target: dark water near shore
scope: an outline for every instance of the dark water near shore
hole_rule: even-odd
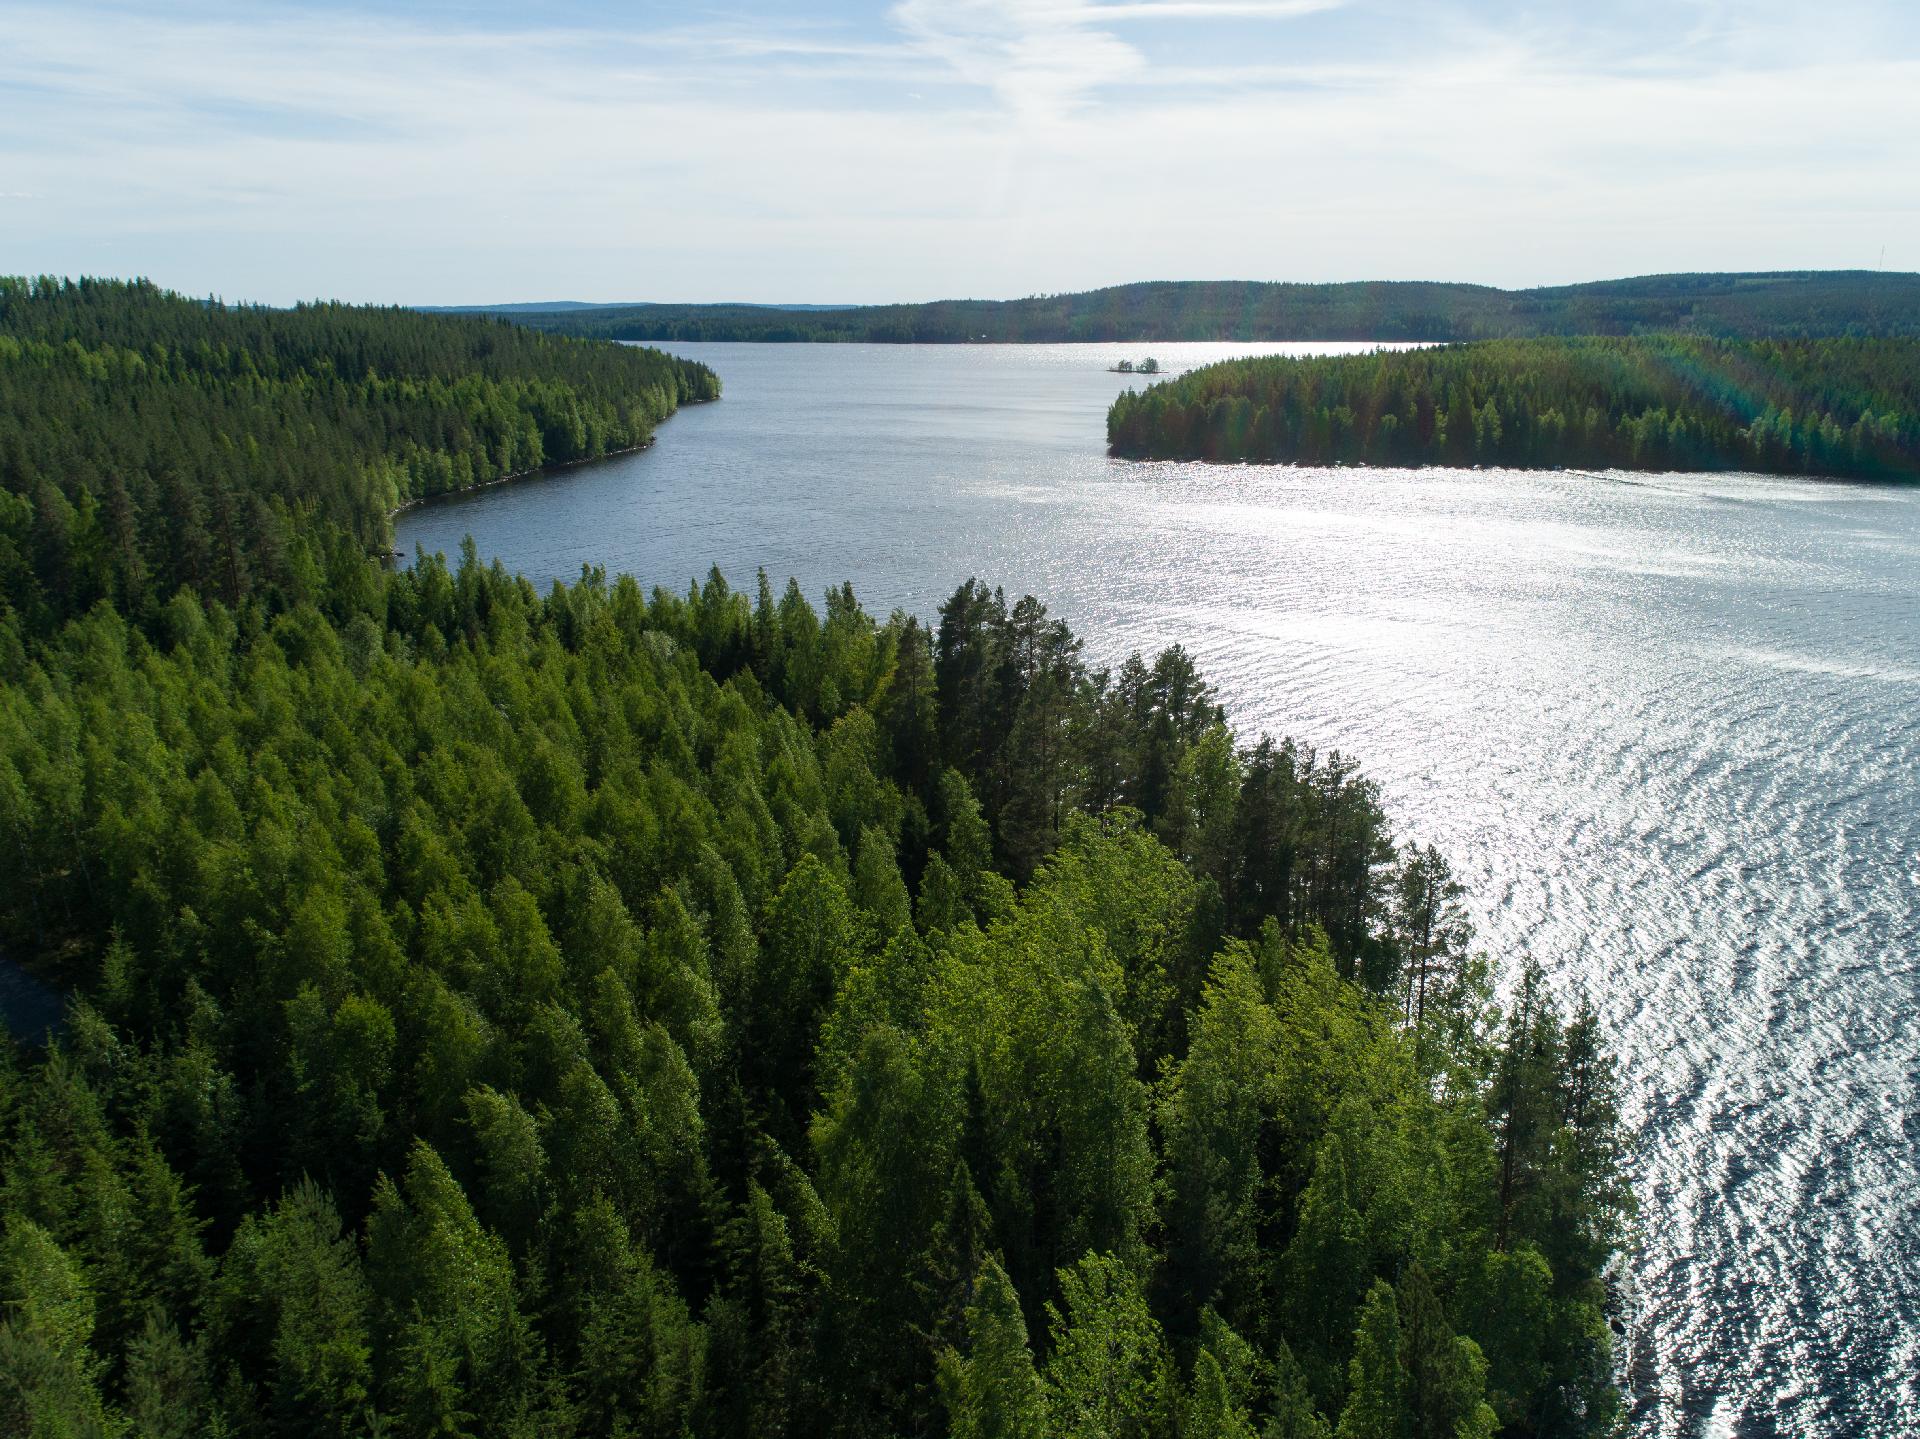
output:
[[[0,955],[0,1025],[17,1043],[31,1048],[45,1043],[49,1035],[58,1035],[64,1028],[65,997],[4,955]]]
[[[1612,1025],[1623,1060],[1644,1233],[1636,1270],[1634,1433],[1653,1435],[1887,1435],[1920,1432],[1920,490],[1748,477],[1282,469],[1112,462],[1103,457],[1104,406],[1128,382],[1103,367],[1152,352],[1169,368],[1280,346],[894,347],[682,345],[723,374],[727,398],[673,418],[648,452],[426,507],[400,517],[399,544],[455,552],[462,536],[543,584],[592,562],[679,587],[717,562],[736,584],[796,574],[811,596],[849,578],[870,611],[904,605],[925,617],[968,574],[1038,595],[1085,636],[1090,660],[1180,640],[1196,653],[1246,735],[1266,728],[1353,753],[1384,786],[1402,833],[1442,845],[1471,887],[1482,940],[1495,955],[1535,954],[1565,995],[1588,994]]]

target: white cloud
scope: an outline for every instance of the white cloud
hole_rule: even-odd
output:
[[[990,89],[1017,112],[1031,116],[1051,114],[1072,105],[1085,92],[1143,69],[1144,59],[1134,48],[1086,23],[1084,5],[1050,3],[1046,0],[902,0],[890,14],[915,50],[943,64],[966,83]]]
[[[1108,27],[1142,20],[1285,19],[1338,8],[1345,0],[1104,0],[899,0],[890,13],[915,50],[940,61],[965,81],[991,90],[1023,117],[1046,118],[1079,107],[1097,89],[1139,78],[1148,69],[1145,56]]]
[[[1108,22],[1141,19],[1193,19],[1216,18],[1285,19],[1339,8],[1347,0],[1110,0],[1110,4],[1090,1],[1077,7],[1092,22]]]
[[[1888,44],[1837,57],[1830,46],[1758,45],[1748,25],[1741,56],[1651,67],[1614,56],[1604,68],[1553,35],[1470,32],[1413,56],[1363,44],[1319,57],[1295,53],[1288,23],[1211,67],[1190,47],[1158,64],[1153,39],[1176,0],[1110,5],[977,3],[897,8],[899,41],[808,27],[491,31],[293,11],[201,12],[195,20],[88,8],[0,8],[0,181],[17,200],[0,231],[0,272],[146,273],[187,290],[278,300],[321,294],[420,302],[554,298],[861,300],[1031,293],[1142,278],[1453,278],[1531,284],[1666,269],[1874,264],[1920,267],[1920,207],[1903,178],[1920,172],[1920,57]]]

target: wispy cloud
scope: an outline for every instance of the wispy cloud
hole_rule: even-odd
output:
[[[1373,0],[1314,21],[1301,5],[1205,0],[907,0],[859,25],[783,20],[510,27],[200,1],[195,9],[148,13],[75,0],[58,8],[0,3],[0,271],[146,273],[188,289],[279,300],[322,294],[425,301],[530,298],[880,299],[1029,293],[1148,277],[1452,277],[1524,284],[1665,269],[1867,264],[1920,267],[1920,205],[1900,179],[1920,171],[1920,48],[1883,27],[1848,49],[1807,30],[1860,27],[1846,0],[1820,22],[1750,7],[1656,47],[1628,29],[1593,37],[1553,23],[1411,8],[1382,23]]]
[[[1136,72],[1145,64],[1139,52],[1107,31],[1094,28],[1084,20],[1085,6],[1018,0],[903,0],[890,14],[915,50],[940,62],[964,82],[989,89],[1017,111],[1027,114],[1050,113],[1073,103],[1086,91]]]
[[[1077,107],[1099,88],[1137,79],[1149,68],[1144,54],[1113,31],[1132,21],[1281,20],[1338,8],[1345,0],[1106,0],[900,0],[890,14],[917,51],[940,60],[965,82],[988,88],[1024,117],[1046,117]]]
[[[1115,4],[1089,1],[1076,7],[1094,23],[1132,20],[1230,18],[1257,19],[1284,19],[1339,8],[1347,0],[1115,0]]]

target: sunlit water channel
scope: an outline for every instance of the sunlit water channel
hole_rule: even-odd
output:
[[[926,617],[969,574],[1043,598],[1105,660],[1179,639],[1200,657],[1244,735],[1271,729],[1356,755],[1385,788],[1401,834],[1440,843],[1470,886],[1482,943],[1497,956],[1536,955],[1564,995],[1587,994],[1611,1024],[1623,1062],[1643,1219],[1632,1324],[1634,1432],[1649,1435],[1882,1435],[1920,1431],[1920,1102],[1920,644],[1920,490],[1730,476],[1264,468],[1115,462],[1103,456],[1104,408],[1126,381],[1105,366],[1152,352],[1170,369],[1268,346],[887,347],[682,345],[723,374],[725,399],[681,413],[646,452],[409,511],[398,524],[401,547],[455,552],[463,536],[543,584],[592,562],[679,587],[717,562],[736,584],[795,575],[811,595],[849,578],[870,611],[904,606]]]

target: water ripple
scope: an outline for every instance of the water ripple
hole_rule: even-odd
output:
[[[1245,732],[1271,728],[1358,755],[1385,787],[1401,831],[1447,849],[1472,889],[1481,936],[1495,954],[1536,956],[1562,992],[1598,1005],[1622,1049],[1641,1224],[1626,1345],[1634,1431],[1652,1436],[1875,1435],[1920,1431],[1920,1022],[1920,646],[1920,492],[1753,477],[1330,470],[1117,464],[1099,453],[1114,354],[1103,347],[680,347],[722,371],[728,398],[675,418],[649,452],[404,516],[402,543],[453,552],[463,533],[539,582],[576,575],[583,558],[676,585],[718,563],[739,583],[760,566],[813,592],[851,578],[870,608],[927,614],[969,573],[1044,596],[1104,661],[1179,639],[1201,659]],[[1158,347],[1162,363],[1189,364],[1248,347]]]

